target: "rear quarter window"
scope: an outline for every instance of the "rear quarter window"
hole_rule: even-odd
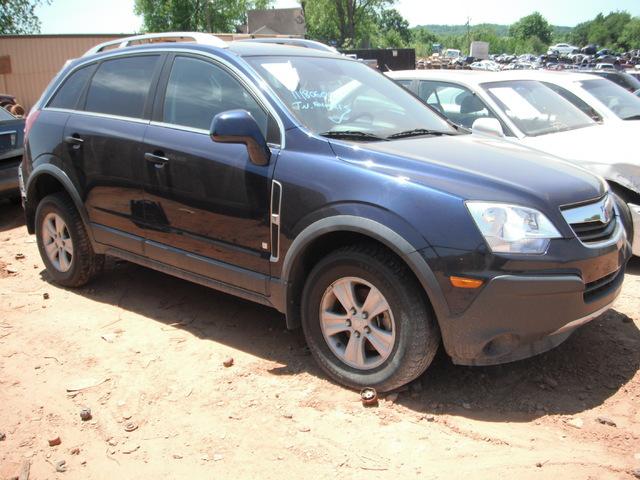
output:
[[[142,117],[155,69],[160,57],[154,54],[153,56],[137,56],[107,60],[99,66],[91,82],[87,95],[85,110],[91,112],[127,117],[138,118]]]
[[[76,110],[81,95],[96,66],[97,65],[93,64],[79,69],[70,74],[57,91],[48,105],[48,107]]]

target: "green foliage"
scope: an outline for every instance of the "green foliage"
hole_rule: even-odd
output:
[[[145,31],[155,32],[172,31],[230,32],[235,32],[237,27],[245,23],[247,10],[266,8],[272,4],[272,0],[135,0],[134,10],[136,14],[142,15]]]
[[[511,26],[509,32],[511,36],[521,41],[526,41],[533,38],[537,38],[547,45],[551,43],[552,39],[552,28],[545,18],[539,13],[539,12],[535,12],[522,18],[517,22]]]
[[[35,12],[35,8],[41,4],[48,4],[52,0],[0,0],[0,34],[32,34],[40,32],[40,22]]]
[[[381,31],[380,24],[381,13],[393,4],[396,0],[299,0],[304,10],[309,37],[328,43],[333,43],[342,48],[360,48],[369,46],[380,38],[384,41],[386,31]],[[388,34],[390,38],[396,34]]]
[[[378,17],[378,24],[380,32],[384,37],[398,41],[404,45],[409,44],[411,38],[411,34],[408,21],[395,9],[386,9],[381,11]],[[393,43],[390,42],[392,47]]]
[[[640,20],[640,17],[632,17],[628,12],[622,11],[615,11],[606,15],[598,14],[593,20],[582,23],[576,26],[569,36],[570,41],[578,45],[594,44],[603,48],[624,49],[622,50],[640,48],[640,33],[637,29],[637,25]]]
[[[621,47],[625,49],[640,48],[640,17],[633,17],[625,26],[617,42]]]

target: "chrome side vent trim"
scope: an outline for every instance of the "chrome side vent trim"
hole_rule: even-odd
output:
[[[274,179],[272,182],[271,200],[270,215],[271,253],[270,262],[277,262],[279,259],[280,228],[281,220],[281,211],[282,189],[282,184]]]

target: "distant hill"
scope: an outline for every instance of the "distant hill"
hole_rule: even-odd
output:
[[[439,36],[446,35],[461,35],[467,33],[467,25],[431,25],[420,25],[418,28],[422,27]],[[495,30],[498,36],[508,36],[509,29],[510,25],[492,24],[478,24],[476,25],[471,25],[471,29],[482,27],[487,27]],[[572,31],[572,27],[562,26],[553,26],[554,35],[563,35]]]

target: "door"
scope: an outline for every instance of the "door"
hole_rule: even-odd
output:
[[[142,254],[144,237],[144,183],[143,140],[151,109],[150,91],[160,72],[160,55],[143,55],[106,60],[97,67],[82,101],[84,108],[70,116],[65,127],[63,139],[68,156],[79,183],[84,189],[85,204],[97,241]]]
[[[145,135],[145,166],[147,178],[146,220],[148,226],[146,248],[147,255],[174,266],[250,290],[265,293],[269,269],[270,241],[270,180],[278,151],[273,147],[270,165],[256,166],[250,162],[246,146],[242,144],[214,143],[209,136],[211,121],[216,114],[233,109],[243,109],[252,113],[266,137],[271,121],[269,115],[239,80],[229,70],[203,57],[184,55],[177,55],[169,60],[159,88],[154,108],[154,118]]]

